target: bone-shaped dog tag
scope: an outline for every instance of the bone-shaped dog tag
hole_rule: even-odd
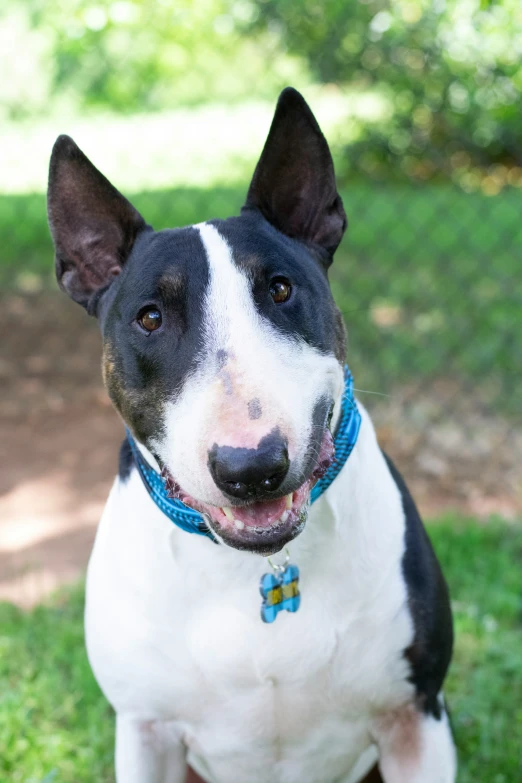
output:
[[[280,611],[285,610],[294,613],[299,609],[301,597],[299,590],[299,570],[297,566],[288,564],[283,567],[278,567],[274,573],[267,573],[262,576],[260,586],[260,592],[263,599],[261,610],[261,617],[264,622],[273,623]]]

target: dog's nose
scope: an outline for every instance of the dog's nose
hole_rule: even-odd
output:
[[[209,468],[214,481],[220,490],[227,495],[241,499],[247,499],[259,497],[276,490],[280,487],[287,474],[289,467],[289,460],[286,442],[279,436],[271,434],[261,440],[257,449],[240,448],[214,445],[209,454]]]

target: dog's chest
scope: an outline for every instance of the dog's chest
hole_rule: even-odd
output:
[[[336,779],[346,773],[371,741],[369,726],[374,708],[402,701],[410,690],[401,648],[401,635],[408,633],[408,620],[394,622],[386,631],[377,619],[378,609],[367,612],[364,600],[348,609],[343,601],[343,580],[334,562],[318,579],[302,575],[302,605],[297,615],[281,614],[272,626],[261,623],[256,583],[250,585],[230,575],[230,585],[216,589],[214,594],[193,592],[184,617],[185,648],[172,663],[190,686],[184,696],[179,692],[171,694],[183,720],[184,738],[197,765],[212,780],[226,779],[229,768],[237,769],[247,760],[245,775],[251,775],[257,758],[280,766],[280,779],[286,780],[286,766],[295,771],[298,766],[311,781],[314,764],[330,764],[329,779]],[[319,781],[325,768],[313,773]]]
[[[354,587],[332,561],[316,574],[301,573],[302,604],[295,616],[282,612],[273,625],[265,625],[259,616],[260,600],[255,576],[251,582],[230,571],[224,583],[189,569],[178,577],[153,607],[136,606],[116,619],[107,618],[109,627],[103,634],[102,666],[97,666],[96,654],[91,647],[91,657],[98,679],[119,712],[140,712],[148,718],[172,720],[179,726],[193,764],[207,779],[219,782],[245,767],[242,778],[255,782],[256,759],[265,771],[267,759],[279,769],[274,781],[342,779],[371,742],[369,728],[373,711],[403,702],[411,692],[402,651],[411,639],[410,620],[397,595],[398,606],[376,607],[372,597],[346,601],[346,591]],[[114,647],[116,654],[112,660],[107,648]],[[326,779],[324,763],[330,765]]]
[[[265,773],[267,760],[278,768],[272,779],[283,781],[344,779],[371,741],[370,726],[373,712],[403,703],[413,693],[403,652],[412,640],[412,626],[397,552],[386,551],[387,567],[378,569],[356,554],[353,534],[351,564],[347,562],[347,545],[337,539],[324,548],[326,537],[322,531],[316,548],[311,536],[302,538],[307,548],[292,547],[292,557],[301,568],[301,607],[295,615],[282,612],[271,626],[263,623],[260,617],[259,579],[267,566],[259,557],[251,560],[240,553],[228,552],[169,528],[158,517],[158,531],[149,529],[155,518],[147,517],[147,535],[134,534],[127,515],[125,525],[125,557],[122,556],[122,534],[116,532],[109,502],[108,518],[103,520],[90,568],[87,613],[87,635],[90,659],[100,685],[119,713],[140,714],[143,718],[175,721],[195,767],[209,780],[219,783],[233,777],[255,782],[256,759]],[[314,519],[317,531],[329,523]]]
[[[211,772],[210,779],[226,778],[226,769],[241,767],[249,759],[245,775],[251,775],[257,761],[295,768],[297,750],[304,768],[310,768],[314,749],[325,762],[330,747],[332,760],[336,755],[336,737],[342,735],[344,747],[357,749],[364,741],[365,727],[358,710],[351,711],[342,697],[341,690],[354,692],[347,677],[339,678],[337,657],[343,646],[332,628],[307,626],[304,616],[280,616],[276,626],[262,626],[260,620],[242,616],[230,606],[221,612],[216,606],[211,636],[206,638],[197,621],[189,628],[190,662],[187,675],[192,678],[197,671],[206,686],[200,696],[186,705],[185,740],[192,754],[205,765],[201,771]],[[203,622],[208,625],[208,615]]]

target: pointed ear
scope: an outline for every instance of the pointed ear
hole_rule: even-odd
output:
[[[48,191],[48,217],[51,234],[55,245],[57,278],[60,286],[76,301],[91,311],[97,293],[106,288],[122,268],[129,255],[137,235],[146,225],[140,214],[92,164],[69,136],[59,136],[55,144],[51,155]]]
[[[302,96],[292,88],[286,88],[280,95],[270,130],[260,159],[255,171],[248,193],[244,209],[257,208],[270,223],[288,236],[317,244],[332,255],[341,241],[347,222],[341,198],[337,191],[332,158],[326,141],[313,114]]]

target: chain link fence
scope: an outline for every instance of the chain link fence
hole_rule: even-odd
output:
[[[393,183],[367,179],[359,190],[347,188],[345,199],[351,225],[341,260],[333,275],[350,333],[350,350],[357,386],[369,392],[360,391],[360,399],[371,409],[385,447],[398,458],[428,505],[462,504],[474,513],[485,514],[495,511],[509,514],[520,508],[522,484],[519,466],[522,453],[522,437],[519,426],[522,372],[517,357],[521,356],[522,277],[519,270],[522,247],[522,229],[519,218],[522,195],[518,187],[505,181],[508,174],[497,169],[485,172],[479,186],[470,192],[447,182],[406,179]]]

